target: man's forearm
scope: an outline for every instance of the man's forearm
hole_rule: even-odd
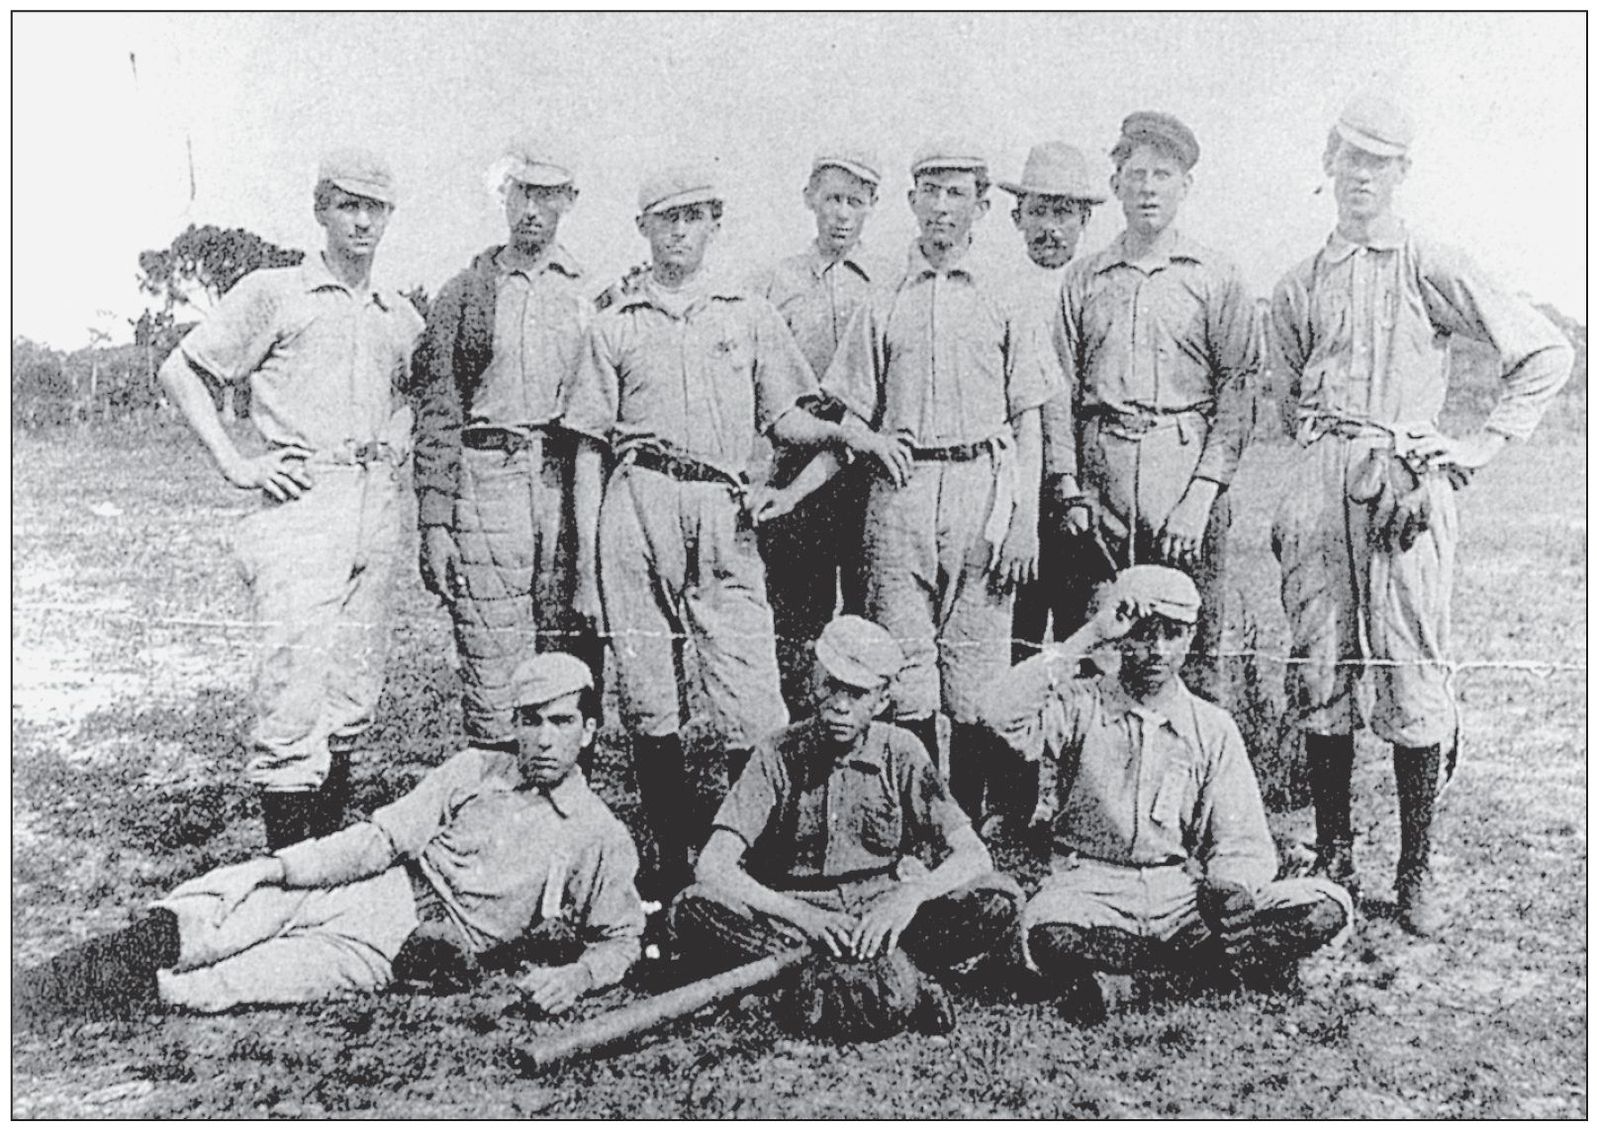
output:
[[[240,459],[239,452],[223,425],[208,388],[191,366],[180,347],[172,352],[159,370],[159,380],[191,428],[207,450],[217,468],[225,475]]]

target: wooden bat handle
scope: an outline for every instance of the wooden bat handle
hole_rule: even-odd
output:
[[[813,951],[807,947],[795,947],[762,959],[595,1016],[560,1031],[535,1036],[523,1052],[527,1060],[539,1071],[568,1058],[603,1047],[692,1013],[714,1002],[732,998],[770,981],[809,956]]]

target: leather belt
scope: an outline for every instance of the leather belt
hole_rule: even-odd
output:
[[[347,441],[342,447],[318,450],[311,458],[311,462],[324,464],[366,467],[380,463],[398,467],[404,462],[407,452],[385,441],[372,440],[363,442]]]
[[[892,873],[893,867],[886,867],[863,869],[835,875],[795,876],[788,875],[772,877],[769,885],[782,890],[819,891],[832,889],[853,883],[878,878]]]
[[[544,438],[543,425],[538,425],[529,430],[477,425],[464,428],[461,433],[461,443],[464,448],[475,450],[500,451],[511,454],[540,443]]]
[[[1123,438],[1135,440],[1168,428],[1184,428],[1193,416],[1206,417],[1209,409],[1204,405],[1172,411],[1148,411],[1126,412],[1104,405],[1093,405],[1082,408],[1079,418],[1084,422],[1096,422]]]
[[[630,464],[680,481],[717,483],[727,487],[740,497],[746,494],[749,485],[746,475],[735,475],[702,461],[652,446],[641,446],[630,449],[623,457],[622,465]]]
[[[975,460],[992,452],[995,442],[990,439],[967,444],[935,447],[910,446],[911,458],[917,461],[963,462]]]

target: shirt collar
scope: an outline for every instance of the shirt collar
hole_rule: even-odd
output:
[[[1333,229],[1327,241],[1325,256],[1332,263],[1338,263],[1352,256],[1362,249],[1385,251],[1397,250],[1406,239],[1406,231],[1401,221],[1394,221],[1381,231],[1373,234],[1370,239],[1362,243],[1352,241],[1343,236],[1339,229]]]
[[[545,793],[554,811],[563,818],[569,819],[575,812],[577,807],[590,791],[581,769],[573,769],[571,773],[557,785]]]
[[[836,265],[849,268],[867,282],[871,279],[870,273],[863,261],[863,244],[857,243],[851,251],[840,259],[832,261],[823,256],[817,243],[812,243],[806,251],[806,264],[813,278],[817,280],[822,278],[829,267]]]
[[[711,272],[702,271],[680,290],[672,291],[657,285],[651,273],[645,277],[635,292],[625,297],[617,308],[621,310],[639,306],[649,306],[675,318],[683,318],[697,306],[714,299],[736,301],[746,297],[744,289]]]
[[[919,238],[911,241],[908,257],[907,279],[914,281],[941,273],[929,261],[922,250]],[[968,243],[941,272],[950,276],[961,275],[974,282],[977,274],[971,260],[972,244]]]
[[[301,276],[305,291],[310,293],[330,287],[343,290],[353,296],[353,292],[349,286],[334,276],[326,265],[324,257],[321,253],[306,256],[301,265]],[[392,301],[375,287],[371,287],[363,297],[367,298],[386,312],[392,308]]]
[[[536,272],[552,269],[557,270],[572,279],[579,279],[583,273],[582,268],[562,245],[557,242],[548,252],[536,268]],[[521,273],[525,275],[527,272],[519,268],[507,268],[500,263],[499,256],[505,245],[500,245],[494,249],[492,261],[494,270],[500,274]]]
[[[1150,701],[1139,701],[1131,696],[1115,678],[1109,676],[1104,683],[1103,702],[1108,711],[1122,715],[1135,714],[1146,723],[1167,728],[1185,740],[1194,742],[1197,738],[1191,692],[1178,677]]]
[[[1135,265],[1127,254],[1128,232],[1122,231],[1103,252],[1103,258],[1096,270],[1101,273],[1117,266],[1140,266],[1151,264],[1157,267],[1163,267],[1178,259],[1197,263],[1202,262],[1205,256],[1202,248],[1178,230],[1170,232],[1170,237],[1162,253],[1149,254]]]

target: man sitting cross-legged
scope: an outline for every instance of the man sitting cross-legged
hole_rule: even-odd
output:
[[[158,1005],[214,1013],[239,1005],[299,1003],[381,989],[394,980],[443,975],[454,988],[467,984],[480,967],[514,956],[560,962],[533,968],[518,981],[534,1007],[561,1013],[585,993],[617,983],[639,956],[643,916],[635,886],[637,855],[626,829],[589,787],[575,763],[596,734],[598,703],[590,670],[572,656],[552,652],[529,659],[516,674],[516,754],[469,747],[427,775],[413,791],[346,830],[241,864],[219,868],[177,887],[146,916],[124,930],[74,946],[45,965],[19,974],[13,985],[13,1015],[25,1024],[54,1014],[117,1015]]]
[[[796,993],[800,1027],[837,1038],[889,1035],[911,1025],[932,1032],[952,1028],[953,1014],[941,987],[921,976],[920,968],[947,969],[1010,943],[1022,893],[1013,881],[993,871],[990,856],[913,733],[875,720],[887,704],[891,679],[903,668],[904,655],[884,628],[856,616],[838,616],[815,642],[814,713],[763,741],[723,802],[696,870],[697,884],[681,893],[672,910],[680,950],[713,965],[749,961],[808,940],[840,961],[811,965]]]
[[[1255,776],[1237,727],[1228,713],[1190,693],[1179,674],[1192,640],[1201,599],[1190,577],[1168,567],[1143,565],[1124,570],[1101,597],[1101,607],[1089,623],[1064,642],[1020,664],[990,687],[981,705],[983,722],[1021,756],[1044,761],[1038,816],[1051,821],[1052,873],[1022,913],[1022,927],[1030,961],[1090,1013],[1102,1012],[1114,975],[1155,968],[1196,970],[1228,964],[1247,981],[1274,983],[1303,956],[1339,935],[1351,922],[1352,902],[1344,889],[1325,879],[1275,880],[1277,860]],[[1080,658],[1104,643],[1119,651],[1115,674],[1079,677]]]

